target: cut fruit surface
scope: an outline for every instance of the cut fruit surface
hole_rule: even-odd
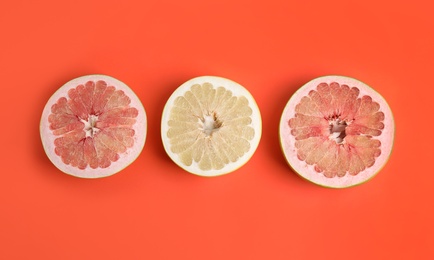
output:
[[[191,173],[203,176],[216,176],[231,172],[245,164],[254,153],[259,143],[262,129],[260,112],[254,99],[246,89],[237,83],[224,78],[212,76],[204,76],[189,80],[176,89],[165,105],[162,118],[161,135],[164,147],[170,158],[183,169]]]
[[[138,156],[143,148],[146,139],[147,123],[146,113],[140,101],[133,91],[124,83],[114,78],[103,75],[88,75],[71,80],[64,85],[51,96],[43,111],[40,124],[40,132],[43,146],[47,155],[54,165],[62,171],[71,175],[84,178],[96,178],[108,176],[118,172],[134,161]]]
[[[302,177],[312,182],[322,186],[340,188],[352,186],[362,183],[374,176],[386,163],[392,150],[394,135],[394,123],[391,110],[384,98],[374,90],[365,84],[355,79],[342,76],[326,76],[312,80],[296,91],[287,104],[283,112],[280,123],[280,139],[283,152],[290,166]]]

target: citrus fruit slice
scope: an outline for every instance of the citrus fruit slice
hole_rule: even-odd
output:
[[[202,176],[215,176],[232,172],[246,163],[254,153],[259,143],[262,129],[259,109],[253,97],[244,87],[233,81],[224,78],[212,76],[203,76],[189,80],[176,89],[167,102],[163,110],[161,132],[164,148],[171,159],[182,168],[191,173]]]
[[[40,131],[43,147],[48,157],[55,166],[65,173],[82,178],[96,178],[108,176],[118,172],[134,161],[140,153],[145,143],[147,128],[147,120],[145,111],[139,99],[127,85],[117,79],[103,75],[89,75],[70,80],[53,94],[48,101],[43,111],[40,124]]]
[[[391,110],[384,98],[369,86],[355,79],[342,76],[325,76],[310,81],[294,93],[284,109],[280,123],[280,139],[283,152],[290,166],[302,177],[321,186],[340,188],[352,186],[362,183],[374,176],[386,163],[391,153],[394,137],[394,122]]]

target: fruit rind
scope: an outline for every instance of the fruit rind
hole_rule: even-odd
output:
[[[394,118],[391,110],[385,99],[376,91],[366,84],[356,79],[344,76],[325,76],[314,79],[305,84],[295,92],[287,103],[283,111],[280,122],[279,133],[281,148],[285,158],[291,168],[301,177],[311,182],[324,187],[333,188],[344,188],[358,185],[367,181],[373,177],[382,169],[389,159],[393,146],[395,130]],[[294,117],[295,113],[295,107],[303,96],[307,95],[309,91],[315,89],[318,84],[323,82],[327,83],[336,82],[340,84],[345,84],[351,87],[357,87],[360,91],[359,97],[366,95],[371,96],[374,100],[380,104],[380,109],[385,115],[384,123],[385,127],[379,137],[382,143],[381,153],[373,166],[354,176],[348,174],[343,177],[328,178],[314,170],[312,166],[297,158],[297,151],[295,147],[295,139],[291,135],[291,130],[288,124],[288,120]]]
[[[121,81],[110,76],[97,74],[78,77],[71,80],[58,89],[49,99],[42,113],[40,124],[40,134],[43,147],[50,161],[61,171],[69,175],[81,178],[92,179],[96,178],[107,177],[119,172],[132,163],[140,154],[144,146],[147,133],[147,118],[145,110],[140,100],[130,87]],[[135,107],[138,111],[138,115],[135,123],[132,127],[135,131],[133,147],[129,148],[125,153],[119,154],[119,159],[106,168],[99,168],[93,169],[88,166],[86,169],[82,170],[67,164],[63,163],[61,157],[55,154],[54,149],[55,148],[54,141],[57,137],[52,132],[49,127],[48,115],[50,115],[52,106],[60,97],[67,97],[67,93],[69,89],[74,88],[89,81],[97,81],[103,79],[109,86],[113,86],[117,89],[122,90],[131,100],[130,106]]]
[[[200,76],[189,80],[184,83],[175,90],[169,98],[163,110],[161,124],[161,136],[164,148],[169,157],[181,168],[190,173],[201,176],[207,177],[220,176],[235,171],[249,161],[258,147],[262,132],[262,122],[259,109],[253,97],[247,89],[235,82],[226,78],[215,76]],[[250,143],[251,146],[248,152],[243,155],[235,162],[227,164],[221,169],[202,170],[198,167],[197,163],[193,161],[192,165],[188,166],[180,162],[179,155],[171,151],[170,147],[170,143],[168,139],[167,134],[169,127],[168,123],[170,115],[170,111],[173,106],[175,99],[190,90],[191,86],[197,84],[201,85],[205,83],[210,83],[215,87],[222,86],[230,90],[234,96],[244,96],[248,99],[250,108],[252,109],[252,116],[251,114],[252,121],[251,126],[254,128],[255,134],[253,139]]]

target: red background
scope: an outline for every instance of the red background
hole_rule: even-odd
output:
[[[2,124],[1,132],[0,231],[0,259],[434,259],[434,170],[429,163],[433,161],[432,118],[434,35],[433,5],[428,1],[277,1],[237,1],[231,0],[209,1],[188,0],[178,1],[1,1],[0,6],[0,71],[2,82],[0,100]],[[387,99],[396,119],[396,136],[393,154],[385,168],[371,181],[360,186],[339,190],[322,188],[302,180],[287,165],[280,150],[278,135],[279,118],[288,99],[296,89],[313,78],[330,74],[340,74],[357,78],[372,86]],[[134,163],[114,176],[96,180],[78,179],[59,172],[46,157],[39,138],[39,122],[43,107],[55,90],[72,78],[93,73],[107,74],[122,80],[132,88],[143,102],[148,115],[149,131],[144,150]],[[160,137],[160,121],[164,104],[175,88],[188,79],[201,75],[216,75],[229,78],[245,86],[255,98],[263,116],[263,135],[256,153],[244,167],[228,175],[214,178],[202,178],[185,172],[175,165],[164,152]]]

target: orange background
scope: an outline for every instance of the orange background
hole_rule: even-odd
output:
[[[0,100],[2,123],[0,201],[0,259],[434,259],[434,169],[428,163],[433,162],[433,97],[434,21],[430,1],[345,1],[240,1],[230,0],[208,1],[191,0],[175,1],[18,1],[3,1],[0,5],[0,71],[2,82]],[[385,168],[371,181],[360,186],[339,190],[322,188],[299,178],[287,165],[280,150],[278,135],[279,118],[287,101],[297,88],[313,78],[330,74],[340,74],[357,78],[371,85],[387,99],[395,116],[397,132],[393,154]],[[43,150],[39,135],[39,120],[45,103],[54,91],[70,79],[93,73],[108,74],[123,81],[133,89],[144,104],[148,117],[149,131],[144,150],[134,163],[114,176],[96,180],[78,179],[62,173],[50,163]],[[229,78],[245,86],[256,99],[263,117],[263,138],[253,158],[235,173],[215,178],[202,178],[185,172],[175,165],[164,152],[160,137],[160,121],[164,104],[175,88],[188,79],[202,75],[216,75]]]

